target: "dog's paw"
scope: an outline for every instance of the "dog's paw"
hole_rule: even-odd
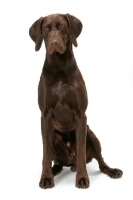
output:
[[[76,172],[77,170],[77,169],[76,165],[72,165],[70,169],[71,169],[72,172]]]
[[[62,168],[63,167],[59,165],[55,165],[52,167],[52,171],[54,176],[61,172]]]
[[[122,176],[123,174],[123,172],[119,169],[115,168],[111,168],[109,171],[108,175],[112,178],[118,178]]]
[[[76,180],[76,186],[77,188],[81,188],[84,189],[89,187],[90,183],[89,182],[89,178],[85,178],[83,177],[78,180]]]
[[[52,178],[41,178],[40,183],[39,181],[39,186],[44,189],[50,188],[54,187],[54,182]]]

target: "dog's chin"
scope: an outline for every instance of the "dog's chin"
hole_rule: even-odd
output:
[[[48,54],[51,55],[57,54],[61,54],[65,53],[66,49],[66,48],[62,49],[52,49],[48,50]]]

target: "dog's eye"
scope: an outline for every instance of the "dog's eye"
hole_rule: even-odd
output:
[[[51,28],[47,27],[44,29],[48,32],[51,30],[49,29]]]
[[[61,23],[59,26],[59,29],[63,29],[64,27]]]
[[[47,27],[46,28],[45,30],[47,31],[47,32],[51,30]]]

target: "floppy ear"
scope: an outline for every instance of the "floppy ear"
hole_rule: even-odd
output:
[[[76,39],[80,34],[82,30],[83,25],[82,25],[81,21],[72,15],[68,14],[65,15],[68,21],[70,30],[70,37],[71,41],[76,48],[78,44],[77,43]]]
[[[40,18],[36,21],[34,22],[32,26],[31,26],[29,30],[29,34],[31,38],[35,43],[35,50],[38,51],[41,47],[43,39],[41,35],[41,27],[43,19],[43,17]]]

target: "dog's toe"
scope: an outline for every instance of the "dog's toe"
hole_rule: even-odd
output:
[[[109,174],[110,177],[113,178],[118,178],[122,176],[123,174],[123,172],[119,169],[115,168],[111,168]]]
[[[53,182],[52,178],[41,178],[40,183],[39,181],[39,186],[43,189],[51,188],[54,187],[54,180]]]
[[[84,189],[89,187],[89,179],[87,178],[80,178],[79,181],[76,182],[76,187]]]

